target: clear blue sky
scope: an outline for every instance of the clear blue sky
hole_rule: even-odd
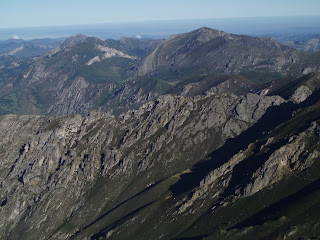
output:
[[[183,19],[216,18],[243,17],[278,16],[299,16],[320,15],[320,0],[216,0],[159,0],[155,1],[151,0],[0,0],[0,28],[30,27],[41,26],[58,26],[63,25],[86,24],[135,21],[156,20]]]

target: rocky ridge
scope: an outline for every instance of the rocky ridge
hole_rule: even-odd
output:
[[[156,169],[170,167],[167,173],[160,177],[168,177],[182,167],[179,163],[183,158],[185,162],[183,167],[190,166],[205,156],[209,149],[213,150],[218,147],[229,138],[237,136],[260,118],[268,107],[281,104],[284,100],[279,97],[269,97],[250,94],[241,98],[231,94],[216,95],[188,98],[169,96],[163,96],[156,102],[151,102],[144,105],[138,110],[129,112],[118,117],[97,112],[93,112],[85,118],[78,115],[66,117],[49,117],[19,116],[9,115],[1,117],[1,160],[1,184],[2,214],[9,218],[2,218],[1,228],[6,230],[1,237],[15,238],[19,236],[20,229],[24,229],[31,234],[28,238],[24,233],[25,239],[32,238],[37,231],[44,238],[52,234],[59,225],[78,211],[85,203],[84,199],[89,186],[93,186],[99,176],[105,177],[106,181],[114,184],[114,180],[119,178],[149,173],[144,177],[145,185],[133,191],[132,196],[160,179],[159,176],[150,174]],[[47,225],[46,221],[53,212],[56,212],[56,224]],[[195,157],[193,153],[199,151],[199,145],[212,146],[207,149],[203,149],[202,154]],[[213,142],[209,139],[219,134],[219,138]],[[73,198],[66,200],[66,196]]]
[[[286,119],[276,113],[271,115],[273,109],[282,113],[287,105],[295,106],[278,96],[266,96],[251,94],[240,96],[225,94],[212,93],[204,96],[187,97],[167,95],[161,96],[157,101],[146,103],[137,110],[130,111],[117,117],[106,113],[92,112],[84,118],[79,115],[61,117],[19,116],[12,115],[2,116],[0,120],[1,132],[1,213],[2,217],[1,228],[5,229],[0,238],[17,239],[23,235],[25,239],[33,239],[35,235],[40,239],[95,239],[102,236],[123,239],[126,232],[138,221],[145,222],[141,217],[149,218],[158,211],[165,211],[159,216],[160,228],[153,232],[154,236],[160,236],[167,225],[161,223],[167,214],[174,216],[171,224],[181,230],[177,221],[181,221],[182,216],[191,221],[201,215],[208,205],[213,209],[228,208],[232,202],[258,194],[286,177],[303,171],[314,165],[319,156],[318,148],[311,147],[307,139],[311,138],[318,139],[319,128],[318,123],[312,120],[312,124],[297,134],[273,133],[273,126],[266,126],[265,121],[275,124]],[[246,178],[238,168],[265,152],[268,157],[252,169]],[[135,217],[114,228],[111,222],[123,217],[131,212]],[[152,209],[147,215],[134,212],[145,204],[151,204]],[[214,163],[215,168],[208,164],[203,173],[200,160],[206,160],[203,164]],[[138,231],[141,240],[150,235],[149,230],[144,233]],[[166,239],[170,239],[176,230],[168,231]],[[182,184],[189,178],[193,179],[191,185]],[[285,110],[288,114],[301,107],[296,106],[291,110]],[[224,148],[228,148],[230,152],[226,156]],[[256,138],[256,133],[265,136]],[[309,98],[301,104],[307,104]],[[153,201],[160,203],[154,206]],[[113,210],[118,218],[112,215]],[[266,135],[265,131],[271,131]]]

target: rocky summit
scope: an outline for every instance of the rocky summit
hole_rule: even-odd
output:
[[[311,54],[304,52],[298,52],[277,42],[271,38],[266,37],[262,38],[231,34],[208,28],[202,28],[192,32],[173,36],[166,40],[160,45],[140,63],[139,69],[138,73],[142,75],[152,72],[162,70],[169,70],[173,71],[186,68],[199,68],[226,73],[238,73],[247,70],[261,70],[276,71],[284,74],[291,73],[301,73],[306,71],[306,66],[300,63],[312,62],[310,71],[319,71],[319,65],[314,61],[306,60],[310,57],[320,58],[319,53]]]
[[[7,112],[0,117],[0,239],[205,239],[319,239],[320,232],[320,76],[316,53],[303,53],[284,46],[268,38],[255,38],[229,34],[216,30],[204,28],[192,32],[174,36],[166,40],[148,40],[126,39],[105,41],[80,35],[67,39],[55,50],[35,59],[19,60],[12,58],[6,60],[8,65],[19,64],[19,74],[6,70],[4,90],[8,95],[1,101]],[[10,100],[23,85],[25,91],[17,96],[16,105]],[[217,65],[213,56],[229,60],[228,67],[223,60]],[[196,67],[208,69],[204,72],[198,71]],[[26,100],[23,106],[18,105],[22,99]],[[17,104],[18,112],[12,111]],[[52,96],[44,101],[44,96]],[[268,67],[261,70],[259,66]],[[307,68],[308,72],[300,71]]]

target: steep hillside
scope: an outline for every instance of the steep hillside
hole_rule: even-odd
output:
[[[19,87],[19,83],[17,83],[17,79],[21,77],[21,73],[33,63],[33,60],[28,58],[18,58],[10,56],[2,56],[0,59],[0,115],[12,113],[17,113],[17,108],[18,110],[20,103],[21,105],[24,101],[27,102],[29,101],[25,99],[23,101],[23,90]],[[32,111],[29,112],[31,115]]]
[[[73,113],[86,113],[91,109],[96,109],[102,105],[110,96],[116,92],[123,82],[127,81],[130,77],[128,72],[140,58],[144,56],[161,42],[157,40],[145,40],[123,39],[119,41],[111,40],[104,41],[96,38],[90,38],[82,35],[78,35],[67,39],[56,49],[43,56],[30,60],[30,64],[18,69],[20,71],[13,72],[8,81],[2,81],[8,85],[1,90],[2,96],[6,96],[15,95],[18,102],[17,106],[8,113],[31,114],[40,114],[63,115]],[[10,65],[4,65],[2,69],[9,69]],[[9,112],[2,111],[1,114]],[[15,61],[22,61],[18,59]]]
[[[320,58],[319,54],[313,55],[306,53],[301,53],[280,44],[271,38],[260,38],[230,34],[220,31],[208,28],[202,28],[192,32],[173,36],[166,40],[141,62],[138,68],[139,75],[161,71],[175,71],[192,68],[214,72],[235,73],[254,70],[278,72],[284,74],[299,74],[319,70],[319,64],[317,64]],[[312,60],[319,59],[316,61]]]
[[[171,181],[175,182],[178,178],[172,176],[187,169],[224,143],[227,138],[235,137],[259,119],[268,106],[280,104],[283,100],[278,97],[262,97],[251,95],[240,98],[233,95],[215,95],[190,99],[180,97],[166,96],[153,103],[151,102],[140,109],[118,117],[96,113],[84,118],[77,116],[58,118],[53,117],[49,118],[28,116],[5,116],[1,118],[2,133],[1,172],[1,198],[3,202],[2,213],[12,217],[12,221],[1,221],[1,228],[9,230],[5,234],[17,238],[21,232],[26,239],[33,238],[38,231],[47,237],[53,234],[63,234],[59,231],[67,219],[74,215],[69,224],[76,227],[73,232],[85,227],[116,206],[138,194],[145,189],[160,182],[167,181],[152,198],[167,192]],[[51,222],[49,217],[55,211],[58,218]],[[155,200],[146,197],[143,201],[146,205]],[[131,205],[137,209],[141,203]],[[31,235],[26,236],[29,228]],[[51,210],[47,209],[49,201]],[[96,201],[93,206],[91,201]],[[67,196],[73,198],[67,200]],[[101,195],[105,191],[105,196]]]
[[[87,116],[74,115],[63,117],[52,117],[7,115],[0,118],[0,170],[1,229],[0,238],[7,239],[201,239],[264,239],[297,239],[301,237],[312,239],[320,234],[319,221],[319,205],[320,103],[319,92],[315,89],[308,98],[300,103],[285,100],[279,96],[264,96],[250,93],[243,96],[237,96],[231,93],[213,93],[192,97],[165,95],[143,106],[138,110],[130,111],[118,117],[104,113],[92,112]]]

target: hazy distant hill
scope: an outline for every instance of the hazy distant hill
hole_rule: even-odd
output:
[[[21,39],[8,39],[10,40],[0,41],[0,56],[8,56],[27,57],[40,56],[53,49],[59,46],[63,39],[40,39],[30,40],[26,41]]]
[[[302,51],[312,52],[316,52],[320,51],[320,39],[310,39],[306,41],[290,41],[282,43],[297,50]]]

